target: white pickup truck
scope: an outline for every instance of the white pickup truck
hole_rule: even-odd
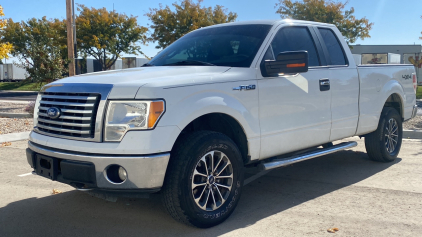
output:
[[[230,23],[212,26],[193,31],[166,48],[143,67],[89,74],[66,78],[47,85],[39,93],[36,103],[34,125],[27,151],[28,162],[38,175],[74,186],[78,189],[114,195],[160,192],[166,208],[175,219],[184,223],[203,228],[214,226],[224,221],[234,211],[242,191],[244,167],[255,165],[267,170],[284,166],[355,146],[356,142],[331,143],[344,138],[358,136],[364,137],[368,155],[373,161],[392,162],[398,155],[402,140],[402,122],[413,118],[416,113],[416,77],[413,65],[379,65],[357,66],[347,45],[337,28],[329,24],[290,20],[273,20]]]

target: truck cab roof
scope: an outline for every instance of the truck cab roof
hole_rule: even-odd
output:
[[[317,22],[300,20],[286,19],[275,19],[271,20],[256,20],[248,21],[232,22],[209,26],[201,28],[202,29],[209,28],[226,26],[237,25],[251,25],[255,24],[268,25],[290,24],[306,24],[313,25],[330,26],[330,27],[335,25],[331,24]]]

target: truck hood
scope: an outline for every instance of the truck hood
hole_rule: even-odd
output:
[[[209,76],[222,73],[230,69],[230,67],[210,66],[153,66],[149,67],[144,67],[109,71],[84,74],[63,79],[57,81],[57,83],[78,83],[101,84],[110,84],[115,85],[124,84],[128,84],[141,86],[148,83],[157,81],[157,79],[167,79],[184,78],[182,79],[191,78]]]
[[[162,87],[175,86],[183,84],[193,84],[213,80],[218,75],[228,71],[231,67],[209,66],[152,66],[150,67],[144,67],[110,71],[85,74],[66,78],[57,81],[51,84],[61,84],[65,87],[67,83],[74,84],[88,84],[93,85],[97,84],[110,85],[112,88],[108,96],[109,99],[134,99],[140,87],[150,84],[151,87]]]

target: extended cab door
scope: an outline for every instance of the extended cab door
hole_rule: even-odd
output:
[[[331,125],[331,90],[325,85],[329,73],[328,69],[321,66],[326,64],[325,58],[320,56],[321,48],[315,41],[316,37],[312,28],[305,26],[285,26],[277,31],[270,45],[269,45],[263,60],[273,60],[279,52],[306,50],[309,56],[309,72],[292,75],[280,75],[277,77],[264,77],[258,74],[259,102],[259,113],[261,133],[261,159],[329,142]]]
[[[327,66],[328,71],[326,75],[328,80],[329,80],[331,92],[331,114],[332,124],[330,137],[330,141],[333,141],[355,135],[358,122],[359,110],[358,106],[359,100],[359,79],[357,69],[353,59],[349,60],[347,59],[352,57],[349,48],[345,41],[336,36],[341,36],[341,33],[334,27],[318,27],[313,28],[321,45]]]

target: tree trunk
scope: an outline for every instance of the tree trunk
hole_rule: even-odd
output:
[[[103,67],[103,71],[106,71],[107,70],[106,61],[106,52],[104,48],[103,51],[104,58]]]

